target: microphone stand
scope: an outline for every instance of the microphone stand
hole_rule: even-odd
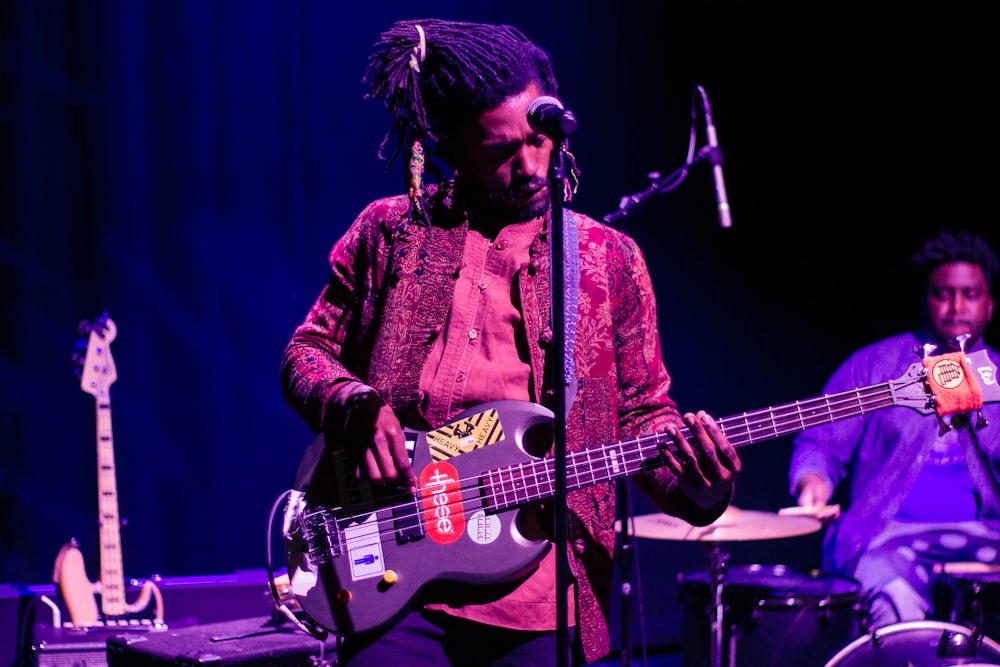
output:
[[[660,178],[658,173],[649,174],[653,183],[643,191],[620,198],[619,209],[602,218],[607,224],[616,225],[632,212],[639,209],[649,199],[656,195],[662,194],[674,189],[686,178],[688,172],[693,165],[704,160],[709,160],[715,182],[721,226],[725,228],[732,225],[722,174],[722,154],[718,144],[710,106],[707,95],[701,86],[696,86],[695,92],[692,98],[690,136],[686,163],[666,177]],[[696,137],[696,126],[699,96],[701,101],[701,109],[705,119],[707,144],[695,153]]]
[[[567,591],[569,587],[569,565],[566,554],[568,539],[566,496],[566,425],[567,415],[565,371],[566,364],[565,315],[565,281],[563,221],[564,197],[563,184],[567,179],[565,155],[561,149],[565,137],[552,137],[555,145],[550,158],[549,173],[549,185],[551,201],[551,217],[550,226],[552,317],[555,368],[552,374],[553,379],[554,399],[552,407],[554,413],[555,505],[555,542],[557,553],[556,595],[557,603],[557,666],[568,667],[569,644],[567,635],[568,621]]]
[[[704,146],[698,151],[693,160],[683,165],[666,176],[660,178],[658,174],[651,175],[652,182],[650,186],[639,192],[621,198],[619,209],[603,217],[604,222],[616,226],[630,214],[639,209],[651,198],[673,190],[683,181],[691,167],[698,162],[711,158],[713,152],[710,146]]]

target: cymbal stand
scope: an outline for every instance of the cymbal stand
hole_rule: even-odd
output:
[[[620,552],[617,560],[620,570],[620,587],[621,633],[621,667],[630,667],[632,659],[631,618],[630,610],[632,602],[633,583],[632,579],[634,559],[632,537],[630,533],[630,526],[631,502],[629,492],[629,482],[625,477],[618,481],[619,506],[621,527]]]
[[[710,578],[710,589],[712,601],[712,613],[710,629],[711,645],[711,658],[710,663],[711,667],[722,667],[722,656],[724,621],[724,614],[723,595],[725,563],[728,559],[729,555],[722,551],[718,543],[713,543],[711,553],[711,562],[709,574]],[[730,667],[734,665],[732,651],[730,651]]]

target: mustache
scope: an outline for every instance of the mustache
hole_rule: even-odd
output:
[[[541,177],[534,177],[529,181],[516,187],[508,189],[507,196],[511,198],[515,198],[544,188],[548,183],[548,179]]]
[[[495,204],[511,204],[519,197],[530,194],[543,188],[548,185],[548,180],[543,177],[536,177],[524,183],[516,186],[511,187],[501,192],[494,192],[487,195],[487,200]]]

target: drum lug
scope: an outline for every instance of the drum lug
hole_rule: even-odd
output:
[[[944,630],[938,643],[937,654],[938,657],[975,657],[977,654],[978,638],[959,632],[955,632]]]
[[[832,599],[828,596],[818,602],[818,606],[820,610],[819,623],[821,629],[825,630],[829,627],[832,618],[831,607]]]

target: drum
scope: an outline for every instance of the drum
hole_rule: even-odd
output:
[[[721,663],[728,667],[822,667],[827,658],[860,632],[862,614],[858,583],[852,579],[810,571],[805,572],[779,565],[758,565],[726,567],[722,590],[723,618]],[[708,568],[681,574],[678,579],[678,595],[684,608],[682,650],[684,667],[708,667],[711,663],[711,620],[716,615],[712,597],[710,573]]]
[[[996,641],[1000,641],[1000,572],[981,572],[983,573],[953,574],[943,575],[933,582],[933,596],[934,616],[939,620],[963,625]]]
[[[825,667],[949,667],[960,665],[964,667],[1000,667],[1000,645],[987,637],[977,638],[969,628],[959,625],[937,621],[911,621],[886,626],[876,629],[870,634],[859,637],[841,649],[826,663]]]

